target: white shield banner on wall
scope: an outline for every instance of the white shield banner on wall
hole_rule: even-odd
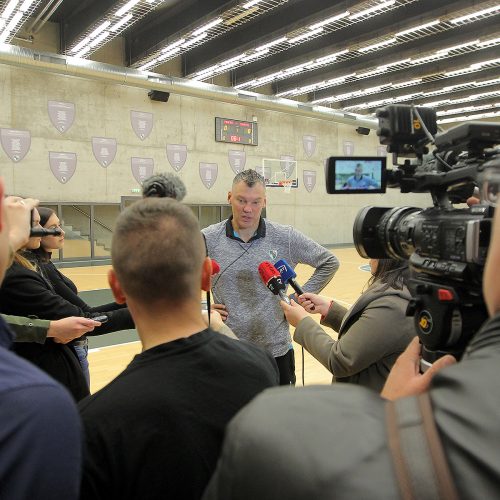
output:
[[[303,173],[303,179],[304,185],[306,189],[309,193],[311,193],[315,186],[316,182],[316,175],[317,175],[316,171],[310,170],[304,170]]]
[[[16,163],[21,161],[29,151],[31,143],[31,136],[30,131],[9,129],[0,129],[0,139],[3,150],[12,161]]]
[[[354,152],[354,142],[350,141],[343,141],[343,152],[345,156],[353,156]]]
[[[142,184],[144,180],[151,176],[153,174],[154,164],[154,160],[151,158],[145,158],[131,157],[131,167],[132,173],[136,181],[140,184]]]
[[[246,155],[245,151],[233,150],[229,150],[228,155],[229,163],[234,173],[237,174],[244,170],[245,165],[246,161]]]
[[[307,157],[309,158],[314,154],[316,147],[316,137],[311,135],[307,135],[303,136],[303,145],[304,151]]]
[[[199,169],[200,177],[204,186],[209,190],[215,183],[217,178],[218,172],[218,164],[213,163],[209,163],[199,162]]]
[[[291,177],[295,167],[295,157],[290,155],[281,155],[280,158],[280,167],[281,171],[285,173],[287,179]]]
[[[167,158],[169,162],[173,169],[177,172],[181,170],[185,163],[187,158],[187,145],[171,144],[167,144],[166,149]]]
[[[55,177],[60,183],[65,184],[69,181],[74,174],[76,170],[77,162],[77,157],[76,153],[60,152],[49,152],[49,162],[50,168],[52,172]]]
[[[92,148],[94,156],[100,165],[105,168],[109,166],[115,158],[117,150],[117,140],[112,138],[92,137]]]
[[[377,148],[377,156],[381,157],[385,157],[387,154],[387,147],[384,145],[379,145]]]
[[[75,117],[75,104],[70,102],[48,101],[48,114],[51,122],[54,126],[59,132],[64,133],[71,127],[74,121]]]
[[[153,114],[151,113],[135,111],[131,111],[130,114],[131,124],[132,128],[137,136],[141,140],[145,140],[150,134],[152,130],[153,126]]]

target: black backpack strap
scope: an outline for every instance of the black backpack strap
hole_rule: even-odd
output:
[[[401,497],[405,500],[455,500],[459,498],[454,484],[434,420],[431,402],[427,393],[414,397],[403,398],[393,402],[386,402],[386,420],[389,443],[396,475],[400,487]]]

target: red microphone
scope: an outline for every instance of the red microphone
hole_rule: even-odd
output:
[[[261,278],[267,288],[275,295],[279,295],[282,300],[289,304],[291,303],[288,297],[285,293],[285,286],[278,270],[274,267],[272,263],[268,261],[265,261],[258,265],[258,270]]]
[[[216,260],[212,259],[211,258],[212,266],[212,276],[218,274],[220,271],[220,266]]]

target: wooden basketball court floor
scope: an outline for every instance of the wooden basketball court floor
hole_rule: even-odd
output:
[[[332,253],[340,260],[340,268],[334,278],[320,294],[330,297],[347,307],[357,299],[363,290],[370,276],[361,266],[366,266],[368,261],[360,257],[353,247],[331,248]],[[129,342],[124,344],[112,345],[91,350],[89,356],[91,379],[91,391],[95,392],[115,378],[130,362],[133,357],[141,351],[140,342]],[[84,291],[108,288],[107,275],[110,266],[95,266],[91,267],[77,267],[60,269],[61,271],[73,280],[80,291]],[[304,362],[305,384],[331,384],[331,375],[327,369],[305,351]],[[302,385],[302,349],[300,345],[294,343],[296,363],[297,386]],[[312,268],[304,265],[299,265],[296,270],[298,284],[304,284],[312,273]],[[336,332],[325,327],[324,329],[336,339]],[[313,315],[314,319],[319,322],[319,315]]]

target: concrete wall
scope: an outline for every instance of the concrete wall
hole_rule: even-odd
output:
[[[343,154],[343,140],[349,140],[355,143],[354,155],[376,155],[378,142],[373,130],[369,136],[358,135],[352,127],[324,121],[177,95],[171,95],[168,103],[151,102],[144,90],[71,77],[66,77],[0,65],[0,127],[31,131],[31,149],[20,163],[14,163],[0,149],[0,172],[6,183],[7,192],[27,196],[35,196],[48,202],[69,201],[77,203],[94,202],[119,203],[121,196],[129,196],[134,188],[139,187],[131,172],[130,157],[154,158],[155,171],[173,171],[166,158],[166,144],[186,144],[188,151],[187,162],[179,173],[188,188],[187,203],[224,204],[234,175],[228,161],[228,150],[237,149],[246,151],[246,169],[261,166],[263,158],[278,158],[282,155],[293,155],[298,162],[299,188],[286,195],[281,189],[268,189],[268,217],[279,222],[289,223],[318,241],[327,244],[352,242],[352,223],[360,207],[370,204],[391,206],[398,205],[430,206],[430,197],[426,195],[401,195],[396,189],[384,195],[347,195],[327,196],[324,186],[324,160],[329,156]],[[243,146],[214,142],[214,121],[215,116],[247,120],[257,117],[259,130],[259,146]],[[49,170],[48,151],[77,153],[78,160],[76,172],[66,184],[59,183]],[[47,100],[73,102],[76,107],[75,123],[63,135],[51,124],[47,111]],[[92,154],[91,140],[93,136],[116,138],[119,144],[115,160],[106,168],[101,167]],[[130,110],[154,113],[154,125],[150,136],[142,142],[133,132],[130,122]],[[203,186],[199,172],[199,162],[218,163],[218,178],[210,191]],[[123,47],[118,39],[102,55],[101,61],[116,63]],[[302,173],[304,169],[317,171],[316,185],[311,194],[303,187]],[[316,136],[316,151],[310,159],[306,157],[302,143],[303,134]],[[42,40],[47,47],[47,35]]]

